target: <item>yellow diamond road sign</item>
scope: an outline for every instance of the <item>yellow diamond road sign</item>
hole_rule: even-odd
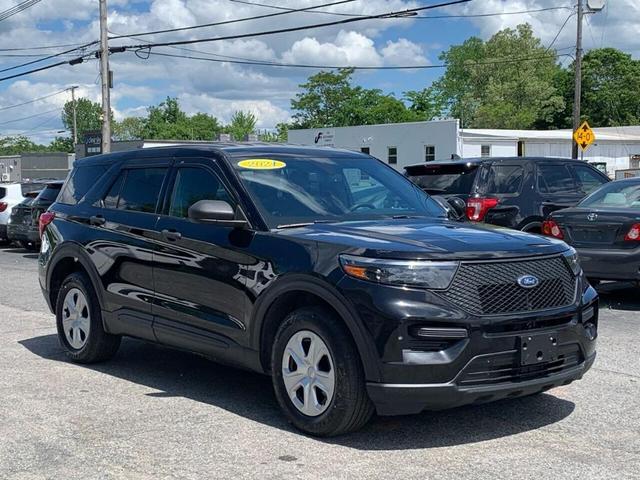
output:
[[[586,121],[574,132],[573,137],[580,148],[584,151],[595,141],[595,134]]]

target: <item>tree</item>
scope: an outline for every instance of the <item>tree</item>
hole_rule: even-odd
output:
[[[552,126],[557,113],[564,110],[565,104],[562,93],[557,90],[556,79],[560,70],[555,52],[547,50],[534,35],[529,24],[523,24],[514,29],[506,28],[485,41],[475,37],[468,38],[462,45],[454,45],[440,55],[440,59],[448,65],[443,77],[434,83],[432,95],[446,104],[449,116],[462,119],[465,126],[480,128],[508,128],[521,129]]]
[[[222,128],[216,118],[206,113],[198,113],[190,117],[181,109],[177,98],[168,97],[158,105],[148,108],[148,116],[140,120],[140,124],[133,120],[129,120],[127,126],[131,129],[122,134],[135,135],[139,138],[154,139],[197,140],[213,140]]]
[[[254,114],[250,112],[236,111],[233,115],[230,124],[226,127],[227,133],[231,134],[234,139],[239,141],[244,140],[246,136],[255,132],[256,128],[257,120]]]
[[[445,108],[444,100],[433,87],[428,87],[419,91],[405,91],[404,98],[410,103],[409,110],[422,120],[429,121],[441,117]]]
[[[114,140],[121,141],[144,139],[144,134],[145,120],[140,117],[127,117],[119,121],[113,121],[112,135]]]
[[[11,136],[0,138],[0,155],[17,155],[25,153],[38,152],[43,152],[47,151],[47,146],[35,143],[26,137],[21,135],[17,136]]]
[[[387,95],[377,89],[366,89],[360,86],[352,86],[353,69],[344,68],[334,72],[322,71],[309,77],[306,83],[300,85],[301,90],[291,102],[291,106],[294,111],[293,124],[296,128],[313,128],[391,123],[418,120],[419,116],[407,109],[404,103],[392,95]]]
[[[85,132],[93,130],[100,130],[102,126],[102,108],[100,104],[83,97],[76,99],[76,111],[78,135],[78,142],[82,142],[82,137]],[[64,104],[62,115],[62,121],[66,129],[70,131],[73,139],[73,102],[69,101]]]
[[[71,137],[57,137],[49,144],[48,149],[53,152],[59,152],[74,153],[74,149],[73,140]]]

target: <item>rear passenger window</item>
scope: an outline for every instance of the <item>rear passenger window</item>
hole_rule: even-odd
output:
[[[519,193],[523,177],[523,167],[515,165],[497,165],[493,164],[489,169],[486,188],[486,194],[512,194]]]
[[[225,201],[233,205],[233,201],[220,180],[214,174],[207,170],[200,168],[190,168],[187,167],[178,169],[172,193],[169,215],[176,217],[187,218],[189,207],[201,200],[220,200]]]
[[[576,165],[574,167],[582,192],[586,194],[590,193],[599,187],[603,184],[606,183],[606,179],[605,179],[591,168],[586,166]]]
[[[544,165],[540,164],[537,166],[538,176],[538,188],[541,193],[555,194],[566,193],[577,193],[578,189],[573,176],[566,165],[556,164],[548,164]]]
[[[57,201],[64,204],[74,205],[78,203],[82,198],[107,170],[107,166],[101,165],[92,165],[90,166],[84,166],[76,168],[66,182]]]
[[[134,169],[124,170],[116,180],[103,200],[105,208],[112,208],[149,213],[155,212],[162,185],[167,169],[165,168],[140,168]]]

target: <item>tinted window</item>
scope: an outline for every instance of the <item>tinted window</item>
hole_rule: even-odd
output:
[[[470,194],[478,169],[478,165],[465,165],[456,164],[452,165],[437,165],[415,169],[407,169],[407,175],[409,179],[428,193],[433,194]]]
[[[6,189],[1,187],[0,188],[0,198],[4,198],[6,195]]]
[[[288,157],[276,160],[278,165],[268,168],[258,164],[254,167],[251,160],[233,162],[238,174],[269,226],[274,228],[279,225],[325,221],[371,220],[402,215],[429,217],[444,216],[443,209],[419,189],[393,170],[380,162],[366,157],[345,155],[338,158],[326,157]]]
[[[538,174],[538,187],[540,192],[552,194],[559,193],[578,193],[578,188],[571,173],[566,165],[558,164],[540,164],[537,166]]]
[[[74,205],[79,201],[100,178],[107,170],[107,166],[92,165],[79,167],[74,170],[65,184],[58,201],[61,203]]]
[[[124,170],[121,174],[121,177],[116,180],[104,200],[106,207],[121,209],[150,213],[155,212],[162,185],[166,172],[166,168],[141,168],[137,169]]]
[[[488,170],[486,181],[484,188],[485,193],[490,194],[512,194],[519,193],[523,177],[524,167],[512,165],[497,165],[493,164]]]
[[[586,166],[577,165],[573,167],[576,173],[581,190],[586,194],[590,193],[601,186],[602,184],[607,183],[607,180],[591,168]]]
[[[221,200],[233,204],[231,198],[218,178],[209,171],[201,168],[180,168],[177,172],[172,194],[169,215],[173,216],[187,218],[189,207],[201,200]]]
[[[625,181],[621,182],[611,182],[592,193],[579,204],[582,207],[603,207],[626,208],[640,210],[640,182],[632,182]]]
[[[38,196],[37,199],[38,202],[48,202],[53,203],[56,199],[61,190],[62,184],[49,184],[44,188]]]

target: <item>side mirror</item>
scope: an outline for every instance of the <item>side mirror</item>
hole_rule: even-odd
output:
[[[466,205],[465,201],[458,197],[452,196],[447,199],[447,203],[451,206],[451,208],[456,214],[458,220],[463,220],[466,215]]]
[[[202,223],[208,223],[227,227],[242,228],[246,227],[248,222],[244,219],[240,220],[235,219],[235,213],[231,205],[225,201],[215,200],[200,200],[188,208],[188,218],[195,222]]]
[[[446,212],[448,219],[456,221],[460,221],[464,219],[466,205],[463,200],[456,197],[446,198],[442,196],[438,195],[432,195],[431,198],[437,202]],[[454,200],[459,200],[462,204],[462,209],[463,210],[459,211],[460,205]]]

